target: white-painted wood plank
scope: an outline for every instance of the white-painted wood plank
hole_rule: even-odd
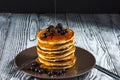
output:
[[[11,14],[7,13],[7,14],[0,13],[0,59],[1,59],[3,52],[5,42],[8,35],[9,27],[10,22],[10,18]]]
[[[117,69],[117,74],[120,75],[120,59],[119,61],[120,55],[120,50],[119,43],[120,39],[119,41],[120,29],[120,22],[119,24],[120,20],[120,15],[115,14],[109,15],[107,15],[103,14],[105,15],[101,15],[93,16],[97,19],[95,19],[97,24],[99,24],[98,27],[103,38],[106,46],[110,55],[111,59],[114,64],[115,68],[116,71]]]
[[[16,79],[18,78],[20,80],[22,79],[22,75],[24,75],[23,73],[18,71],[14,76],[9,76],[9,74],[8,74],[14,67],[14,65],[13,60],[18,53],[23,50],[27,48],[28,33],[29,35],[28,31],[30,27],[26,24],[28,24],[27,21],[28,19],[29,21],[29,15],[25,14],[27,15],[23,14],[13,14],[11,18],[11,22],[9,30],[8,36],[6,40],[5,46],[3,52],[3,54],[1,60],[0,73],[2,73],[0,76],[2,79],[2,80],[6,80],[10,79],[8,80],[12,79],[11,80],[15,78]]]
[[[31,47],[32,46],[36,46],[37,42],[36,33],[37,35],[37,33],[40,29],[39,30],[40,22],[38,20],[38,15],[34,14],[30,14],[32,15],[29,15],[28,19],[26,21],[27,25],[25,25],[29,27],[28,31],[27,42],[27,48]]]
[[[91,52],[92,52],[96,59],[97,63],[98,64],[105,68],[114,72],[115,71],[111,69],[114,69],[114,67],[110,57],[107,50],[105,45],[103,41],[99,31],[97,27],[98,26],[93,24],[95,24],[95,21],[92,20],[92,17],[88,17],[91,15],[80,15],[68,14],[68,24],[76,33],[76,43],[77,45],[86,49]],[[112,78],[106,75],[102,75],[104,74],[96,70],[93,70],[89,78],[92,80],[113,80]]]

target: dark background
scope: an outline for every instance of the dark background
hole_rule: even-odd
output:
[[[120,6],[119,6],[120,4],[118,0],[56,0],[57,4],[56,3],[57,7],[57,13],[63,13],[67,12],[72,13],[119,13],[120,11]],[[21,13],[54,13],[54,0],[0,0],[0,12],[6,12]]]

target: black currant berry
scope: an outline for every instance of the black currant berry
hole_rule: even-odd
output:
[[[36,67],[34,66],[30,66],[30,70],[34,71]]]
[[[39,71],[39,67],[36,67],[34,71],[37,72]]]
[[[43,35],[43,38],[47,38],[48,36],[47,32],[46,34],[45,32]]]
[[[58,30],[58,28],[62,30],[63,29],[63,25],[60,23],[58,23],[56,27]]]
[[[44,70],[43,69],[39,69],[38,71],[40,74],[44,73]]]
[[[32,61],[31,66],[38,66],[38,63],[37,62],[33,62]]]
[[[49,71],[47,74],[50,76],[54,75],[54,72],[53,71]]]

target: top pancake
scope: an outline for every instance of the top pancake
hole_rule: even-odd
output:
[[[70,40],[74,39],[74,32],[70,29],[67,28],[67,32],[68,31],[65,35],[60,35],[57,33],[56,33],[53,35],[51,35],[46,38],[43,37],[43,34],[47,32],[46,29],[42,29],[39,33],[38,31],[37,38],[40,43],[51,44],[63,44],[70,41]]]

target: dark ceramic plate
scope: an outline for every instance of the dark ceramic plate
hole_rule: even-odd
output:
[[[77,59],[75,66],[67,70],[65,74],[60,76],[55,76],[51,77],[46,74],[39,74],[32,71],[27,68],[31,65],[26,66],[23,70],[22,68],[22,71],[28,74],[29,75],[40,78],[45,79],[64,79],[77,77],[82,75],[90,71],[95,65],[96,61],[93,55],[89,52],[81,48],[77,47],[76,48],[75,54]],[[26,60],[30,59],[37,55],[36,52],[36,48],[34,47],[30,47],[32,48],[29,48],[19,53],[16,57],[14,61],[15,61],[15,65],[18,67],[23,64]]]

